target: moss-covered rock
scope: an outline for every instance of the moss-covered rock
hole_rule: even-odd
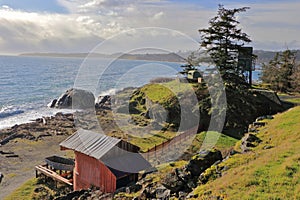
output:
[[[213,150],[211,151],[202,151],[197,154],[194,156],[192,158],[189,162],[187,166],[186,165],[186,170],[190,172],[192,176],[197,176],[197,177],[208,168],[216,162],[222,160],[222,155],[220,151],[218,150]]]

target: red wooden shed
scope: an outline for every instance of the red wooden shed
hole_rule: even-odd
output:
[[[104,192],[109,192],[107,193],[115,192],[116,188],[124,186],[129,183],[137,180],[137,176],[139,171],[147,169],[152,166],[138,153],[139,149],[138,147],[122,140],[86,130],[79,130],[60,144],[62,150],[74,150],[75,154],[75,165],[73,175],[74,179],[73,186],[74,190],[88,189],[93,186],[99,188]]]

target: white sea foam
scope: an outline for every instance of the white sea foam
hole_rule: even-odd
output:
[[[57,113],[59,112],[66,113],[70,113],[74,112],[74,110],[68,109],[51,109],[46,107],[44,108],[40,108],[36,110],[30,110],[20,113],[12,115],[11,116],[0,119],[0,129],[11,127],[17,124],[21,124],[30,122],[38,118],[49,116],[53,116]]]
[[[106,91],[101,92],[98,96],[113,95],[115,95],[117,91],[121,90],[119,88],[119,90],[115,88],[111,88],[113,89],[110,89]]]

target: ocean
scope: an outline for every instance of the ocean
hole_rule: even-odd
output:
[[[137,87],[147,83],[153,78],[162,77],[176,77],[177,72],[181,70],[179,63],[151,61],[129,60],[116,60],[89,58],[90,59],[78,58],[34,57],[10,56],[0,56],[0,129],[12,126],[16,124],[25,123],[43,116],[50,116],[60,111],[65,112],[72,112],[69,110],[48,109],[47,105],[52,99],[57,98],[68,89],[74,87],[85,89],[92,91],[96,96],[106,94],[111,94],[117,90],[127,87]],[[254,80],[258,80],[258,76],[259,72],[254,72]]]

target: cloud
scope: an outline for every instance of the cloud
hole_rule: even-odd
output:
[[[154,13],[153,19],[155,20],[159,20],[164,16],[164,12],[159,12],[155,14]]]
[[[73,15],[52,14],[27,12],[5,8],[1,8],[0,11],[0,39],[1,51],[12,52],[45,51],[58,51],[62,52],[67,51],[87,51],[97,44],[97,42],[101,41],[103,37],[109,34],[109,30],[102,29],[102,25],[100,23],[96,23],[93,19],[87,16],[86,18]]]
[[[245,30],[251,37],[257,49],[258,48],[268,50],[280,50],[284,49],[288,46],[292,48],[300,48],[299,42],[292,42],[295,41],[300,41],[300,23],[299,19],[300,15],[299,12],[300,2],[288,1],[283,3],[281,2],[265,4],[254,4],[250,5],[251,9],[240,18],[243,30]]]
[[[70,52],[88,51],[100,42],[115,35],[133,28],[150,27],[160,27],[177,30],[191,37],[196,40],[201,40],[197,29],[207,27],[209,19],[216,15],[217,8],[207,7],[204,6],[205,2],[187,1],[188,2],[165,0],[125,0],[121,1],[117,0],[56,0],[60,5],[66,8],[69,13],[61,14],[38,12],[28,12],[20,10],[14,10],[4,4],[0,8],[0,48],[2,52],[57,51],[72,51]],[[296,48],[300,48],[299,41],[300,29],[298,9],[300,7],[300,3],[293,1],[266,3],[256,1],[256,3],[241,3],[230,4],[231,7],[251,6],[250,10],[239,15],[242,29],[252,37],[254,48],[269,49],[283,47],[287,44],[291,45]],[[154,33],[157,35],[165,33]],[[177,37],[172,35],[169,37]]]

